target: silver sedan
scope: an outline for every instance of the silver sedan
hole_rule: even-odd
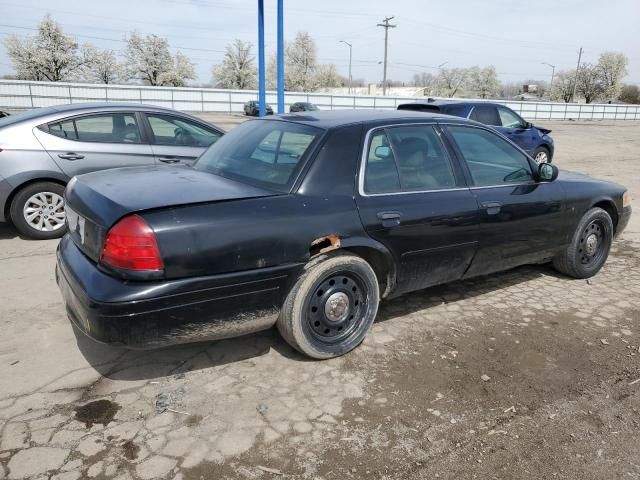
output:
[[[0,221],[10,221],[23,236],[35,239],[48,239],[62,236],[65,230],[64,189],[69,180],[76,175],[98,170],[118,167],[178,163],[191,164],[208,147],[224,134],[223,130],[197,118],[171,109],[133,104],[102,103],[98,104],[76,104],[35,109],[0,119]]]

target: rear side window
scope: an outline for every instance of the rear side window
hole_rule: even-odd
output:
[[[464,158],[476,186],[497,186],[505,184],[526,183],[533,181],[531,168],[526,156],[505,140],[496,134],[480,128],[457,126],[448,126],[449,130]]]
[[[154,137],[154,143],[160,145],[189,146],[206,147],[212,144],[220,138],[221,134],[213,130],[204,128],[203,126],[185,119],[168,115],[146,114]]]
[[[141,139],[139,130],[134,113],[111,113],[105,114],[93,115],[67,119],[47,125],[47,131],[51,134],[65,139],[86,142],[109,143],[140,143]]]
[[[470,117],[471,119],[487,125],[496,126],[500,126],[501,124],[496,107],[491,105],[476,105],[471,113]]]
[[[375,133],[372,137],[368,148],[364,187],[367,194],[435,190],[454,187],[456,183],[450,159],[444,146],[433,126],[407,126],[389,128]]]
[[[444,112],[445,114],[459,117],[466,118],[467,114],[467,109],[468,107],[464,105],[451,105],[446,108]]]

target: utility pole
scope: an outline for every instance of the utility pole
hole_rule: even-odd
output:
[[[387,61],[388,39],[388,28],[394,28],[398,25],[391,25],[389,22],[395,17],[387,17],[383,19],[382,23],[376,25],[385,28],[385,34],[384,57],[383,82],[383,96],[386,95],[387,73]]]
[[[572,94],[571,101],[574,102],[575,100],[576,89],[579,70],[581,59],[581,57],[583,50],[582,46],[579,51],[578,63],[576,69],[574,81]]]
[[[349,48],[349,76],[348,93],[351,94],[352,88],[352,44],[343,40],[340,40],[340,43],[342,43],[346,44]]]

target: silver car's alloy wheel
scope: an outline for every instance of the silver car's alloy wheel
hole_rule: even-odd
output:
[[[65,225],[64,198],[56,193],[46,191],[33,194],[25,203],[23,209],[23,216],[28,225],[35,230],[48,232],[57,230]]]
[[[545,151],[541,151],[537,153],[534,159],[538,164],[548,162],[548,155]]]

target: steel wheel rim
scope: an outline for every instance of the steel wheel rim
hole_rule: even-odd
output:
[[[599,220],[592,220],[582,232],[578,250],[579,259],[581,264],[588,267],[598,264],[602,259],[605,253],[607,241],[606,236],[606,231],[604,223]]]
[[[548,161],[548,157],[546,152],[542,151],[540,152],[538,152],[535,157],[535,161],[538,163],[544,163]]]
[[[368,293],[364,282],[360,276],[352,272],[337,272],[328,276],[318,284],[305,304],[305,328],[310,335],[319,342],[330,345],[337,344],[357,334],[366,317],[368,309]]]
[[[64,198],[59,194],[52,192],[40,192],[31,196],[25,203],[23,209],[23,216],[28,225],[32,228],[38,231],[48,232],[57,230],[65,226]]]

